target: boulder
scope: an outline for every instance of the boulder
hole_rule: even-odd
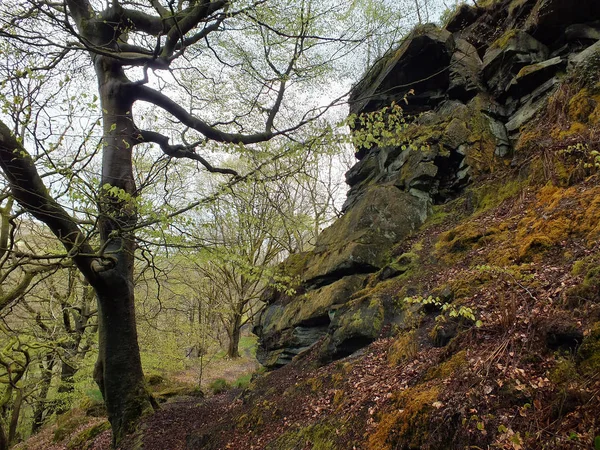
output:
[[[463,2],[458,8],[448,22],[445,29],[453,33],[458,32],[466,28],[474,23],[481,14],[481,10],[478,8],[474,8],[470,6]]]
[[[376,271],[385,265],[385,250],[392,244],[412,234],[425,220],[431,205],[426,201],[417,198],[391,185],[376,185],[366,188],[365,193],[348,212],[320,234],[317,240],[313,255],[304,273],[304,279],[309,280],[331,277],[339,278],[340,274],[367,273]]]
[[[309,348],[322,337],[326,334],[330,323],[330,311],[334,308],[347,302],[351,295],[362,287],[365,277],[361,275],[352,275],[344,278],[325,287],[311,291],[304,295],[299,295],[294,301],[283,305],[277,303],[267,306],[262,312],[253,330],[260,338],[260,345],[257,354],[257,358],[261,364],[270,367],[285,365],[296,355]]]
[[[526,27],[529,32],[537,39],[549,45],[561,37],[566,27],[573,24],[584,23],[593,18],[597,19],[600,15],[600,3],[596,0],[578,0],[575,2],[572,0],[538,0],[527,20]]]
[[[483,62],[482,73],[486,84],[492,94],[501,100],[506,97],[506,91],[513,79],[520,71],[523,67],[537,63],[546,60],[549,53],[548,48],[530,35],[522,31],[515,30],[511,30],[497,40],[489,47],[484,56]]]
[[[514,97],[519,98],[530,93],[538,87],[556,75],[558,71],[565,68],[567,62],[562,58],[558,56],[557,57],[534,64],[523,67],[519,72],[512,80],[508,86],[507,91],[509,95]]]
[[[597,22],[593,24],[574,24],[567,27],[565,31],[565,37],[567,41],[572,41],[587,40],[596,41],[600,40],[600,23]]]
[[[404,99],[411,93],[408,99],[408,104],[404,108],[407,114],[414,114],[433,108],[445,98],[445,93],[449,85],[449,70],[451,57],[454,52],[454,40],[451,33],[446,30],[442,30],[430,24],[419,27],[412,32],[395,51],[388,52],[367,74],[362,81],[354,87],[349,100],[351,113],[357,113],[375,111],[393,102],[404,103]]]
[[[451,58],[450,65],[450,79],[448,89],[448,95],[452,98],[460,99],[462,101],[468,101],[476,95],[481,89],[481,84],[479,78],[480,71],[483,64],[479,56],[475,47],[464,39],[456,39],[456,49]]]
[[[364,347],[378,338],[383,328],[385,317],[385,312],[383,304],[379,298],[369,296],[365,296],[348,303],[337,310],[330,326],[329,334],[325,345],[326,351],[323,359],[336,359],[350,355],[360,348]]]

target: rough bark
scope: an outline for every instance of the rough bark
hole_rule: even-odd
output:
[[[242,316],[236,312],[232,316],[232,321],[230,327],[228,331],[228,345],[227,356],[230,358],[240,358],[239,347],[239,343],[240,341]]]

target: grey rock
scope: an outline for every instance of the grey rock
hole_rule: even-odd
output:
[[[445,130],[441,139],[441,143],[447,147],[453,149],[457,149],[461,145],[467,142],[469,137],[471,133],[467,127],[464,121],[457,119],[453,119],[448,125]]]
[[[538,0],[531,13],[530,17],[527,22],[527,27],[533,36],[542,41],[549,44],[554,42],[568,25],[586,22],[600,17],[600,3],[596,0],[561,0]]]
[[[536,88],[554,76],[558,71],[566,66],[566,62],[562,57],[557,57],[531,65],[523,67],[515,77],[511,81],[507,88],[507,92],[512,96],[519,97],[531,92]]]
[[[398,49],[388,53],[369,70],[363,79],[354,87],[349,100],[351,113],[357,113],[378,110],[394,101],[400,104],[411,89],[415,93],[409,97],[409,103],[404,108],[408,114],[427,110],[444,100],[449,81],[448,76],[448,70],[451,56],[454,51],[454,40],[451,33],[446,30],[441,30],[433,25],[424,25],[414,30],[403,42]],[[400,90],[397,86],[403,86]]]
[[[577,67],[584,66],[591,61],[597,58],[600,53],[600,41],[598,41],[581,52],[573,56],[569,57],[569,70]]]
[[[541,109],[545,105],[549,93],[553,90],[560,84],[560,80],[555,76],[533,91],[528,101],[513,115],[510,118],[506,125],[506,129],[510,135],[519,130],[523,125],[534,117]]]
[[[540,62],[546,60],[549,53],[548,48],[543,44],[528,34],[522,31],[515,31],[505,37],[499,39],[496,44],[490,47],[484,55],[482,71],[484,80],[490,90],[495,96],[500,98],[505,95],[506,89],[514,77],[518,74],[522,67]]]
[[[451,57],[450,66],[450,81],[448,89],[448,95],[452,98],[456,98],[467,101],[474,97],[481,89],[481,84],[479,79],[482,63],[475,47],[464,39],[456,39],[456,50]]]
[[[583,39],[590,40],[600,40],[600,27],[587,24],[574,24],[567,27],[565,31],[565,36],[567,41],[571,41]]]

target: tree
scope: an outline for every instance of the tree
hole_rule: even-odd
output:
[[[96,294],[99,314],[99,353],[94,376],[104,398],[116,443],[133,428],[137,419],[155,406],[145,386],[140,359],[135,319],[133,279],[136,230],[160,219],[141,220],[132,151],[143,144],[154,143],[170,158],[186,158],[198,162],[209,172],[239,177],[234,169],[217,167],[197,151],[214,142],[235,146],[248,145],[289,134],[324,113],[309,102],[307,110],[292,124],[286,116],[285,104],[291,93],[299,97],[304,82],[311,82],[328,67],[327,61],[337,58],[346,51],[342,44],[357,45],[359,36],[319,36],[320,27],[327,22],[327,12],[339,10],[340,4],[289,0],[265,1],[203,0],[184,2],[150,0],[146,3],[124,0],[114,0],[103,6],[99,0],[68,0],[61,2],[46,0],[15,0],[2,4],[0,35],[27,57],[23,62],[15,62],[9,82],[39,76],[55,69],[75,75],[71,65],[85,66],[76,55],[87,54],[93,65],[102,115],[101,149],[102,163],[97,200],[98,207],[96,222],[82,225],[78,213],[69,213],[43,182],[47,174],[37,169],[38,155],[25,150],[28,143],[39,144],[37,123],[28,113],[20,125],[32,128],[18,139],[8,126],[0,121],[0,164],[15,200],[29,213],[48,226]],[[228,97],[230,110],[222,110],[222,102],[217,103],[220,119],[211,114],[212,105],[192,93],[184,108],[180,98],[170,92],[171,86],[184,86],[180,81],[191,73],[210,86],[203,92],[206,96]],[[143,121],[134,108],[141,101],[156,107],[180,125],[169,135],[139,126]],[[158,71],[165,71],[173,82],[166,88]],[[252,84],[237,87],[233,72]],[[84,225],[98,230],[99,241]],[[263,123],[261,131],[252,131],[259,120]],[[63,171],[53,175],[69,178],[69,173]],[[326,43],[334,43],[332,50],[323,50]],[[173,135],[182,143],[170,144]],[[208,66],[206,61],[219,66],[217,70]]]

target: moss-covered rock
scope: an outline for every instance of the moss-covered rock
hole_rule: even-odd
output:
[[[75,437],[71,439],[67,445],[67,450],[86,450],[92,448],[95,438],[105,431],[110,430],[110,424],[108,421],[104,421],[86,429],[78,433]]]
[[[581,372],[585,376],[596,376],[600,371],[600,321],[592,327],[588,336],[584,340],[577,354],[578,366]]]
[[[386,252],[392,244],[414,233],[427,217],[430,206],[426,200],[415,197],[392,186],[374,186],[369,188],[355,206],[331,226],[322,232],[317,241],[313,256],[307,266],[303,277],[307,280],[324,277],[337,272],[347,272],[374,271],[382,267],[386,261]]]
[[[361,348],[373,341],[379,336],[384,324],[385,316],[385,311],[383,303],[379,298],[367,295],[352,301],[343,306],[336,312],[331,324],[330,336],[327,345],[327,358],[338,358],[348,355]]]

